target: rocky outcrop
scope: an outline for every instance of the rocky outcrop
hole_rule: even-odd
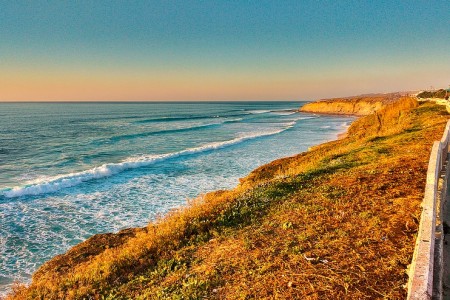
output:
[[[138,232],[146,232],[146,228],[130,228],[122,230],[117,233],[106,233],[94,235],[85,241],[73,247],[64,254],[57,255],[38,269],[33,276],[38,277],[43,276],[48,273],[52,272],[60,276],[65,274],[76,266],[90,260],[92,258],[103,252],[105,249],[114,248],[125,243],[131,238],[135,237]]]

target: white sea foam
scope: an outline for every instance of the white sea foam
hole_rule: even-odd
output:
[[[285,116],[292,115],[296,113],[295,111],[272,111],[271,113],[275,115]]]
[[[343,122],[343,124],[342,122],[340,126],[344,128],[348,128],[351,124],[351,122]]]
[[[268,113],[271,111],[269,110],[249,110],[251,111],[247,111],[251,114],[261,114]]]
[[[225,120],[224,121],[220,123],[216,123],[218,124],[231,123],[238,122],[243,120],[243,118],[237,118],[233,119]]]
[[[262,132],[249,134],[226,141],[210,143],[205,145],[176,152],[157,155],[146,155],[138,157],[132,157],[118,163],[108,163],[85,171],[66,174],[57,176],[40,178],[34,181],[30,182],[23,186],[17,186],[13,188],[9,188],[2,191],[4,196],[8,198],[18,197],[28,195],[35,195],[55,192],[65,188],[73,187],[87,181],[111,176],[127,170],[146,166],[168,159],[205,152],[223,148],[244,142],[244,141],[280,133],[295,125],[295,121],[286,124],[284,128],[274,131]]]
[[[228,123],[232,123],[241,121],[244,119],[242,118],[235,118],[233,119],[225,119],[221,121],[208,123],[196,125],[188,127],[185,127],[173,129],[174,131],[183,130],[190,130],[200,128],[213,126],[220,125]],[[216,116],[219,117],[221,116]],[[154,132],[157,133],[159,132]]]
[[[310,116],[306,116],[308,117],[300,116],[302,117],[298,117],[291,120],[293,120],[297,121],[304,120],[312,119],[316,119],[319,117]]]

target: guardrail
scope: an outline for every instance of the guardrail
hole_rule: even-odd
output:
[[[412,262],[410,266],[408,286],[408,300],[436,299],[442,299],[442,294],[443,236],[442,213],[443,201],[445,200],[447,191],[448,168],[446,168],[446,173],[443,177],[444,182],[441,183],[442,188],[439,188],[439,182],[443,168],[447,160],[449,147],[450,127],[450,121],[448,121],[442,139],[439,141],[434,142],[431,153],[428,167],[425,191],[422,207],[423,208]]]

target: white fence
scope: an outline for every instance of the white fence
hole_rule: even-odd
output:
[[[439,187],[439,183],[441,172],[446,162],[449,148],[449,142],[450,120],[446,127],[441,141],[434,142],[431,153],[429,163],[424,197],[422,205],[422,211],[418,233],[412,262],[410,266],[408,286],[408,294],[407,299],[414,300],[431,299],[432,297],[438,299],[442,298],[442,264],[443,232],[441,218],[443,203],[446,197],[446,189],[448,176],[448,172],[444,176],[441,190]]]

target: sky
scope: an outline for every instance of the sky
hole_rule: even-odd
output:
[[[417,90],[442,87],[447,88],[450,83],[450,6],[448,1],[336,1],[282,1],[250,0],[196,1],[190,0],[168,1],[12,1],[0,0],[0,101],[101,101],[264,100],[308,100],[370,93]]]

